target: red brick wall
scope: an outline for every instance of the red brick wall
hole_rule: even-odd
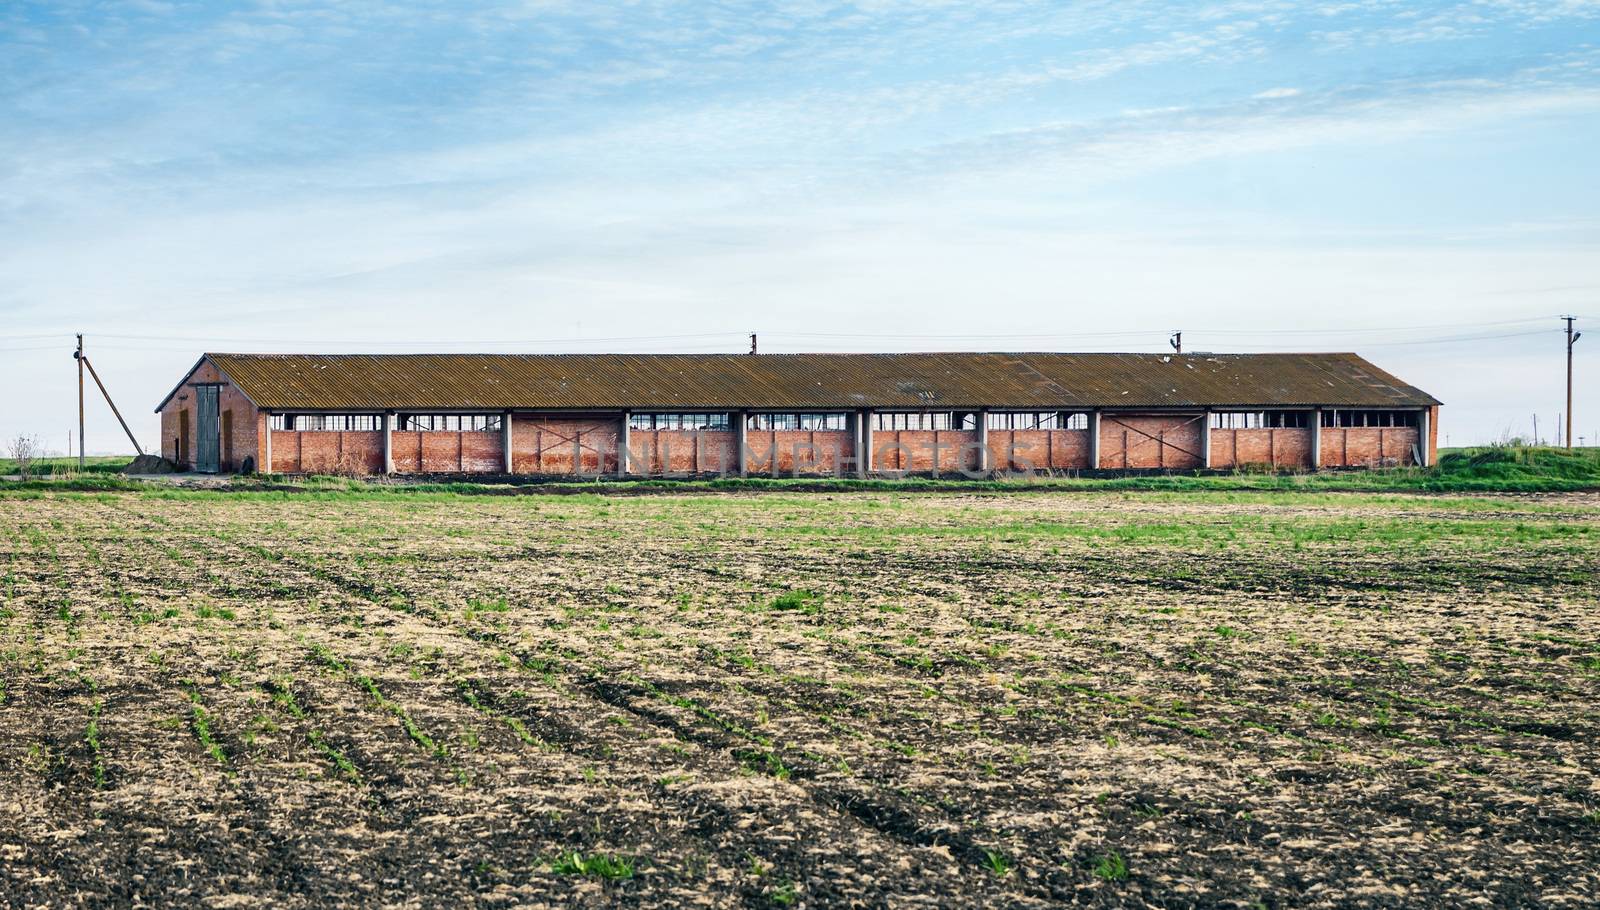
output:
[[[219,433],[231,428],[231,433],[220,440],[220,469],[225,472],[242,470],[245,460],[248,456],[259,469],[264,456],[260,448],[262,423],[262,413],[231,383],[225,383],[219,393]],[[160,451],[169,460],[193,463],[198,421],[193,383],[224,383],[223,377],[209,362],[202,362],[184,381],[183,385],[162,409],[160,415],[161,430]],[[181,412],[189,413],[187,433],[180,434]],[[183,435],[181,460],[178,438]]]
[[[842,461],[844,471],[852,471],[853,433],[849,431],[827,430],[746,430],[746,446],[748,450],[747,469],[750,473],[769,474],[774,472],[774,448],[776,452],[776,472],[783,475],[806,474],[832,474],[840,471]]]
[[[1308,428],[1294,428],[1211,429],[1211,467],[1222,469],[1251,465],[1267,465],[1282,468],[1311,467],[1312,430]]]
[[[1415,464],[1412,448],[1417,444],[1419,432],[1416,428],[1326,428],[1322,429],[1322,465],[1333,467],[1377,467]]]
[[[191,390],[181,389],[160,411],[161,433],[161,453],[163,457],[176,463],[184,463],[188,457],[192,457],[192,438],[180,440],[181,435],[179,413],[186,408],[190,411],[190,428],[192,432],[194,418],[193,409],[193,395]]]
[[[392,431],[391,452],[396,473],[504,473],[502,433],[498,431],[397,431]],[[381,437],[379,459],[381,464]]]
[[[712,473],[737,474],[738,467],[733,431],[649,430],[631,430],[629,435],[630,473],[657,475],[667,474]]]
[[[934,452],[936,443],[938,448],[937,472],[954,474],[963,471],[974,471],[978,469],[977,433],[973,431],[955,430],[879,430],[872,432],[872,467],[874,472],[897,472],[930,473],[935,471]]]
[[[991,466],[998,471],[1033,471],[1079,469],[1087,469],[1092,455],[1088,430],[1000,430],[990,429],[988,433]],[[1013,446],[1011,457],[1008,462],[1008,446]]]
[[[377,431],[291,431],[277,430],[272,433],[273,460],[272,469],[274,473],[382,473],[382,433]]]
[[[513,471],[520,474],[585,474],[614,473],[617,469],[620,420],[615,416],[590,418],[576,417],[517,417],[513,419]]]
[[[1201,432],[1203,416],[1165,415],[1123,415],[1103,414],[1101,421],[1101,468],[1109,470],[1124,469],[1167,469],[1182,470],[1200,468],[1202,459]]]

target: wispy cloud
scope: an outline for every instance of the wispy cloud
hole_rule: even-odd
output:
[[[1167,323],[1191,300],[1210,305],[1297,292],[1335,308],[1342,293],[1435,314],[1468,288],[1547,274],[1574,288],[1596,243],[1595,196],[1558,152],[1594,136],[1600,104],[1600,2],[1511,0],[1445,3],[1115,0],[1047,5],[1013,2],[638,0],[633,3],[283,0],[248,6],[138,0],[76,7],[0,5],[0,314],[57,328],[65,311],[102,324],[137,318],[171,334],[196,319],[281,338],[283,319],[333,338],[365,326],[403,334],[443,311],[566,336],[621,318],[650,331],[673,323],[745,327],[752,310],[893,321],[897,307],[914,300],[919,319],[991,320],[1027,325],[1060,322],[1065,300],[1103,304],[1072,313],[1075,323],[1136,311]]]

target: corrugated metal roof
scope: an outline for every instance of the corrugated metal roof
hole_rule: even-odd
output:
[[[956,353],[714,355],[710,354],[406,354],[217,354],[205,355],[260,407],[285,410],[612,409],[939,409],[996,408],[1049,410],[1106,407],[1416,407],[1437,404],[1437,400],[1351,353],[1258,354]]]

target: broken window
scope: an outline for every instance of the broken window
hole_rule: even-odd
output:
[[[987,425],[990,429],[1013,430],[1027,430],[1086,429],[1088,425],[1088,415],[1083,412],[1064,412],[1058,411],[1036,412],[1024,412],[990,411],[988,415]]]
[[[1210,427],[1217,429],[1249,429],[1304,428],[1309,427],[1309,412],[1296,410],[1281,410],[1279,411],[1248,411],[1212,412],[1210,416]]]
[[[762,413],[749,415],[747,425],[748,429],[771,431],[794,430],[843,430],[847,428],[847,414],[841,413]]]
[[[276,430],[313,431],[372,431],[381,429],[381,415],[367,414],[273,414],[270,419],[271,429]]]
[[[395,429],[403,431],[494,432],[500,432],[503,428],[503,415],[495,414],[398,414],[395,419]]]
[[[874,428],[880,430],[970,430],[976,428],[976,415],[969,412],[932,411],[930,412],[877,412],[873,414]]]
[[[629,413],[629,424],[631,429],[640,430],[690,430],[726,431],[730,428],[729,415],[725,413]]]
[[[1419,424],[1419,413],[1415,411],[1398,410],[1329,409],[1322,412],[1321,425],[1325,427],[1350,428],[1387,428],[1402,427],[1417,428]]]

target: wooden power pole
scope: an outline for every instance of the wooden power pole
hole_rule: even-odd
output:
[[[1581,332],[1574,333],[1574,322],[1576,317],[1568,315],[1562,317],[1566,324],[1566,400],[1567,404],[1566,423],[1566,447],[1569,451],[1572,447],[1573,433],[1573,348],[1575,344],[1581,337]]]
[[[84,435],[85,421],[84,384],[83,335],[79,332],[76,336],[77,342],[77,347],[74,355],[78,366],[78,404],[79,418],[78,441],[79,450],[78,457],[80,471],[84,469],[86,464],[85,457]]]
[[[79,455],[79,469],[84,470],[86,461],[84,443],[85,417],[84,394],[84,373],[85,367],[116,418],[140,456],[145,453],[113,401],[97,372],[84,353],[82,333],[77,336],[77,348],[74,355],[78,365],[79,392],[79,429],[78,433]],[[69,455],[71,443],[69,432]]]

